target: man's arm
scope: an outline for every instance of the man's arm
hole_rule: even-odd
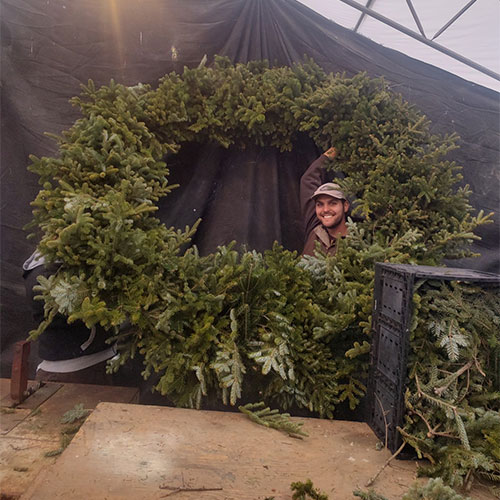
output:
[[[337,154],[336,149],[333,147],[327,150],[317,159],[311,164],[301,178],[300,187],[300,200],[306,241],[309,234],[319,222],[316,216],[315,203],[311,198],[315,190],[321,185],[326,182],[326,172],[324,168],[324,164],[328,159],[333,160]]]

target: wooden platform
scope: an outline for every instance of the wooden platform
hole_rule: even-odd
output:
[[[391,454],[386,450],[376,451],[377,438],[365,423],[301,418],[309,436],[300,441],[278,431],[257,425],[240,413],[215,412],[124,404],[101,403],[87,420],[69,446],[53,466],[44,472],[22,498],[33,500],[73,499],[111,500],[144,499],[153,500],[171,496],[176,499],[264,499],[270,497],[291,500],[290,482],[310,479],[333,500],[353,499],[352,491],[366,483]],[[380,491],[391,500],[400,499],[402,494],[414,480],[416,463],[399,461],[382,472],[378,485],[386,483]]]
[[[133,388],[76,384],[46,383],[16,408],[12,408],[12,402],[9,395],[10,379],[0,379],[0,499],[17,499],[32,484],[36,476],[45,468],[53,464],[58,458],[45,458],[45,453],[59,448],[62,428],[61,419],[63,414],[78,404],[83,404],[84,408],[92,410],[102,401],[121,402],[136,402],[138,397],[138,390]],[[29,382],[32,387],[35,382]]]

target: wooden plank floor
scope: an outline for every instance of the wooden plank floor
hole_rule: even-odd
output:
[[[47,383],[17,407],[13,408],[9,395],[10,379],[0,379],[0,498],[16,499],[20,497],[33,482],[40,471],[54,463],[58,458],[45,458],[45,453],[59,448],[62,428],[61,416],[77,404],[83,404],[84,408],[92,410],[102,401],[123,402],[135,402],[138,397],[138,390],[133,388],[79,384],[65,384]]]
[[[291,500],[290,482],[310,479],[333,500],[353,499],[352,491],[367,482],[391,454],[386,450],[376,451],[377,438],[365,423],[314,419],[301,419],[309,436],[302,440],[292,438],[278,431],[257,425],[242,414],[169,408],[165,407],[102,403],[98,405],[58,461],[41,476],[23,498],[27,500],[80,499],[104,500],[157,499],[173,496],[177,499],[264,499],[268,497]],[[380,491],[391,500],[399,499],[415,478],[416,463],[398,460],[382,473],[377,483],[385,485]],[[194,491],[209,488],[213,491]]]

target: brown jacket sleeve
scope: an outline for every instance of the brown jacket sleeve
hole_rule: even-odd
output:
[[[315,210],[315,204],[311,197],[315,190],[321,185],[326,182],[326,171],[323,167],[325,162],[327,161],[327,157],[323,154],[311,164],[301,178],[300,185],[300,199],[305,235],[305,241],[307,241],[311,232],[319,223]]]

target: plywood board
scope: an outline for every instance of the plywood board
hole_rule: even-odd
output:
[[[42,469],[54,463],[56,459],[45,457],[44,454],[59,447],[59,438],[56,442],[14,438],[4,437],[0,440],[0,498],[18,498],[32,483]]]
[[[45,385],[41,391],[39,389],[42,383],[37,381],[28,381],[26,393],[31,394],[20,404],[16,401],[12,399],[10,394],[11,386],[10,388],[11,383],[10,379],[0,379],[0,407],[20,407],[28,409],[32,409],[37,407],[40,404],[59,388],[62,384]]]
[[[59,440],[61,428],[61,417],[68,411],[78,404],[82,404],[85,409],[93,410],[101,401],[118,402],[131,402],[137,399],[138,392],[137,388],[92,385],[88,384],[65,384],[39,407],[39,411],[33,413],[10,432],[8,437],[17,437],[52,441]]]
[[[61,384],[47,383],[25,401],[30,406],[35,406],[35,409],[0,407],[0,498],[18,498],[33,482],[40,470],[54,462],[54,458],[46,458],[44,453],[60,449],[61,430],[68,427],[61,423],[61,418],[65,412],[72,409],[77,404],[83,404],[86,409],[93,410],[100,401],[132,402],[138,399],[138,390],[134,388],[80,384]],[[9,390],[11,381],[0,379],[1,391]],[[1,399],[7,401],[8,395]]]
[[[0,410],[0,435],[4,435],[11,431],[11,430],[28,417],[32,410],[24,409],[10,408],[6,407],[2,407]]]
[[[240,413],[211,412],[161,407],[103,403],[98,406],[60,458],[33,486],[22,499],[39,500],[68,499],[121,500],[144,498],[154,500],[170,495],[180,499],[262,499],[273,496],[277,500],[291,498],[290,484],[294,481],[304,481],[309,478],[332,499],[345,500],[353,498],[352,491],[366,483],[391,454],[386,450],[376,451],[377,438],[365,423],[312,419],[301,419],[309,436],[302,440],[292,438],[278,431],[257,425]],[[379,484],[390,478],[391,487],[381,491],[390,500],[400,499],[415,477],[416,465],[412,462],[398,462],[381,473]]]
[[[29,396],[16,407],[19,408],[24,408],[33,410],[37,408],[59,390],[63,386],[61,383],[47,382],[37,382],[30,390],[30,385],[34,382],[28,382],[28,392],[31,392]]]

